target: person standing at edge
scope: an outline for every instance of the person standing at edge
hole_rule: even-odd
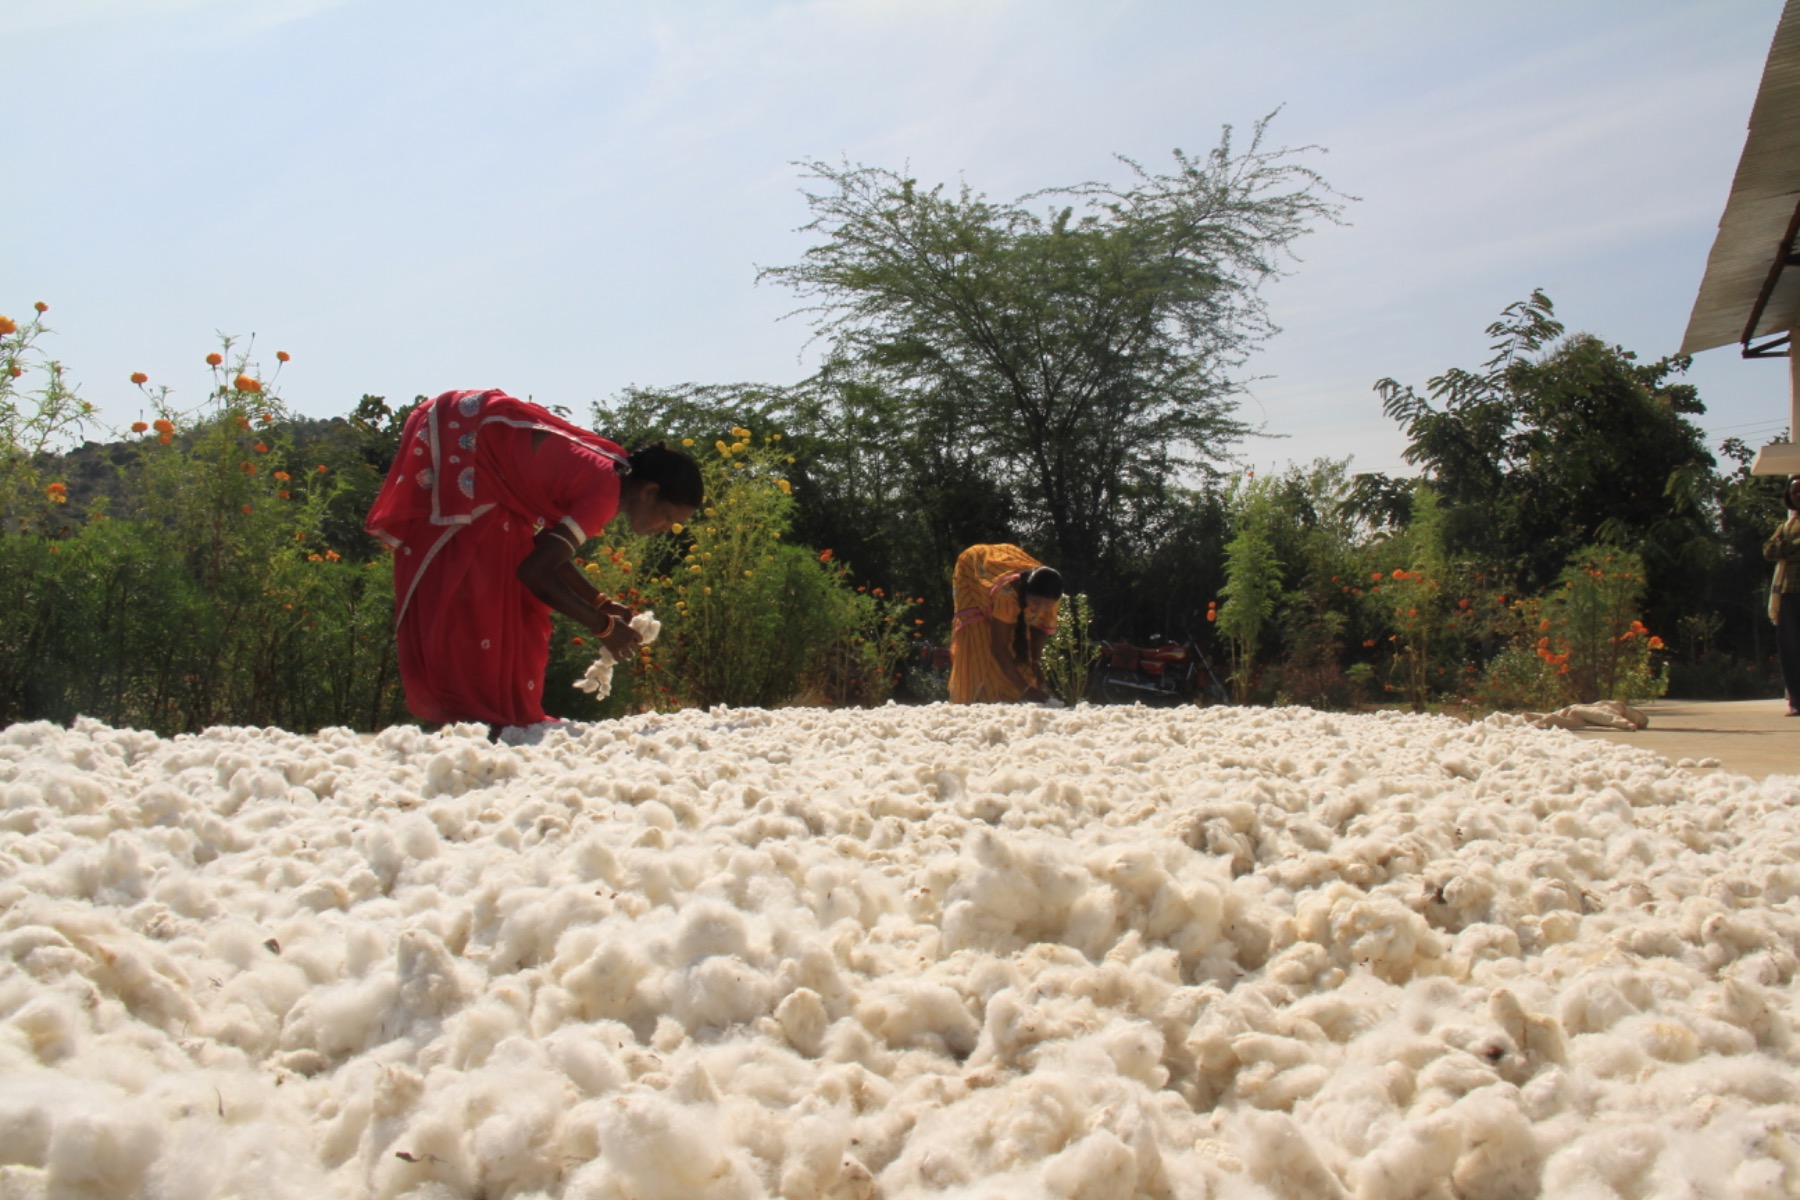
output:
[[[397,456],[366,520],[366,529],[393,549],[398,662],[409,710],[426,722],[482,721],[494,729],[546,722],[542,693],[549,652],[552,608],[589,628],[620,661],[632,657],[640,637],[629,625],[634,610],[597,592],[573,562],[577,549],[621,512],[639,535],[661,534],[692,518],[704,499],[700,470],[692,458],[659,442],[626,453],[617,444],[498,390],[448,392],[418,406],[404,425]]]
[[[1044,644],[1056,627],[1058,603],[1063,592],[1062,576],[1012,544],[973,545],[958,555],[953,574],[954,614],[952,631],[949,697],[952,703],[1013,702],[1040,702],[1050,699],[1043,686],[1041,660]]]
[[[1800,716],[1800,475],[1789,476],[1783,496],[1789,514],[1762,548],[1764,557],[1775,564],[1771,588],[1769,612],[1777,630],[1777,645],[1789,716]]]

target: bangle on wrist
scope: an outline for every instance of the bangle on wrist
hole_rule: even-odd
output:
[[[603,639],[611,635],[615,630],[617,623],[617,618],[612,614],[606,613],[606,626],[597,632],[597,636]]]

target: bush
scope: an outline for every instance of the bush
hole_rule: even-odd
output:
[[[702,460],[707,506],[690,527],[675,529],[675,538],[641,539],[627,533],[606,545],[583,567],[600,590],[656,611],[664,627],[660,640],[633,660],[633,704],[654,709],[696,705],[770,706],[803,697],[829,703],[880,703],[891,694],[895,670],[909,643],[911,599],[887,597],[881,588],[853,587],[849,570],[832,553],[788,544],[795,503],[778,434],[755,443],[750,431],[739,426],[705,450],[695,450],[696,438],[681,439]]]
[[[1086,698],[1092,666],[1100,653],[1092,637],[1093,613],[1086,593],[1076,593],[1066,597],[1057,626],[1044,647],[1042,662],[1047,692],[1070,706]]]

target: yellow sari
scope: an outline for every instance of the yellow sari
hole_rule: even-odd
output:
[[[958,556],[953,575],[953,595],[956,608],[951,641],[952,662],[948,694],[952,703],[999,703],[1019,701],[1023,692],[1006,676],[993,647],[992,626],[997,623],[1010,631],[1019,618],[1022,602],[1014,584],[1021,573],[1043,565],[1013,544],[989,544],[970,547]],[[1038,688],[1044,685],[1033,663],[1013,660],[1019,675]],[[1056,618],[1054,608],[1047,624],[1037,626],[1047,633],[1055,630]]]

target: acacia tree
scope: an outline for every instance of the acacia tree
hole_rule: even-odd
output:
[[[796,264],[763,269],[759,275],[795,290],[838,363],[854,364],[868,387],[832,397],[839,404],[880,397],[882,419],[907,448],[895,461],[906,470],[941,470],[952,462],[963,477],[944,499],[1007,493],[1019,499],[1015,536],[1094,586],[1141,550],[1140,517],[1166,508],[1170,489],[1181,475],[1207,477],[1249,428],[1235,416],[1236,370],[1273,331],[1259,288],[1278,273],[1293,241],[1319,220],[1337,220],[1341,205],[1327,184],[1290,150],[1265,147],[1266,120],[1257,124],[1248,150],[1235,151],[1229,127],[1214,150],[1198,158],[1176,151],[1174,170],[1160,175],[1124,158],[1132,180],[1124,187],[1090,183],[1036,192],[1009,203],[994,202],[964,186],[953,193],[881,167],[803,163],[816,188],[806,191],[817,242]]]

